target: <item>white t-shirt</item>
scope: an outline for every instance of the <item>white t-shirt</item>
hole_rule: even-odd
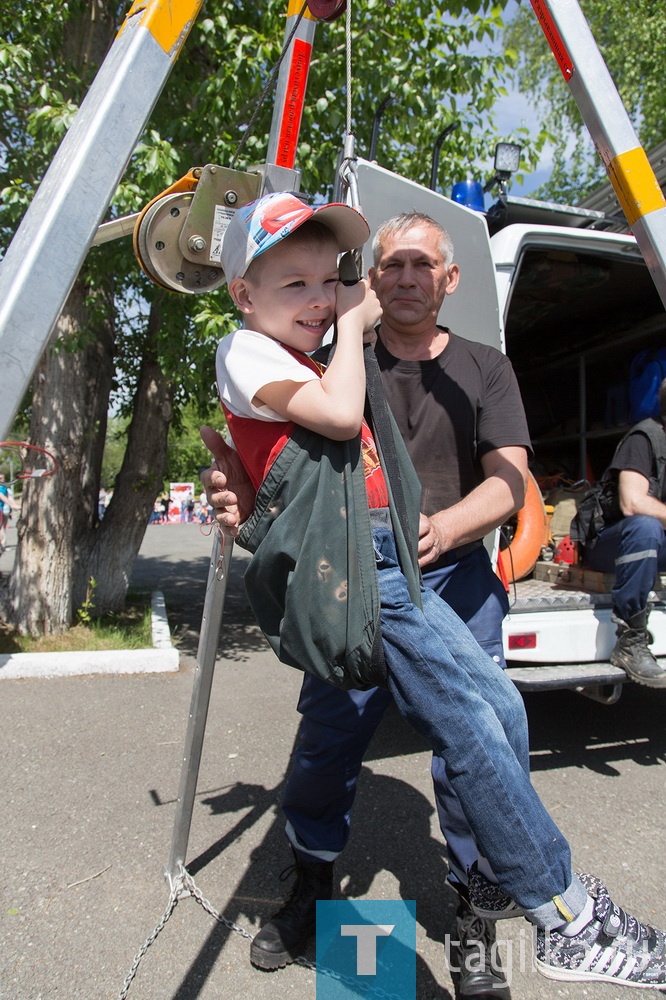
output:
[[[234,415],[265,421],[281,421],[285,419],[266,405],[256,406],[251,402],[264,386],[272,382],[289,381],[304,383],[319,377],[316,373],[298,362],[278,341],[252,330],[243,328],[233,332],[220,341],[216,357],[216,371],[219,395],[224,404]]]

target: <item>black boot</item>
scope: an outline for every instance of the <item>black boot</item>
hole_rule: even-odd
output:
[[[251,944],[250,957],[252,964],[260,968],[270,970],[281,968],[292,962],[300,955],[308,940],[316,931],[316,900],[331,900],[333,884],[333,863],[318,861],[307,862],[294,851],[295,863],[283,871],[280,878],[284,879],[295,872],[296,880],[288,900],[270,919],[255,937]]]
[[[478,998],[500,1000],[511,1000],[510,988],[501,964],[496,944],[496,921],[477,917],[462,895],[456,918],[456,940],[451,942],[451,972],[458,974],[457,995],[463,1000]]]
[[[652,637],[647,629],[648,611],[643,610],[624,621],[618,618],[617,642],[610,656],[610,662],[615,666],[622,668],[637,683],[656,688],[666,688],[666,671],[659,664],[649,649]]]

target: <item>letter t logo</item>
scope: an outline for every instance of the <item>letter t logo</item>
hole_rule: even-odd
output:
[[[316,1000],[358,1000],[370,991],[378,995],[399,997],[403,1000],[416,1000],[416,903],[412,900],[380,900],[346,899],[342,900],[317,900],[316,908]]]
[[[376,938],[389,936],[394,928],[394,924],[379,925],[375,924],[343,924],[340,928],[341,936],[355,936],[357,940],[357,975],[376,975]]]

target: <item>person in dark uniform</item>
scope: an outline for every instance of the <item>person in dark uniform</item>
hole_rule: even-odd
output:
[[[614,615],[617,625],[617,641],[610,657],[611,663],[625,670],[634,681],[650,687],[666,688],[666,671],[656,660],[649,647],[651,637],[648,628],[648,598],[658,572],[666,570],[666,440],[664,426],[666,415],[666,378],[661,384],[659,394],[661,420],[649,418],[635,425],[618,445],[610,465],[602,478],[615,483],[618,501],[617,516],[609,520],[598,534],[593,545],[584,547],[584,562],[593,569],[616,574],[612,592]]]

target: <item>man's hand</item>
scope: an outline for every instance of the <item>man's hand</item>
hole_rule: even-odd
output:
[[[419,567],[423,568],[435,561],[445,551],[447,547],[443,538],[434,520],[421,513],[419,525],[418,556]]]
[[[206,492],[207,499],[214,511],[214,518],[225,534],[234,537],[238,534],[239,526],[251,513],[254,508],[255,498],[255,491],[236,452],[228,446],[220,434],[210,427],[204,426],[199,429],[202,440],[213,456],[211,468],[203,471],[200,478]]]

